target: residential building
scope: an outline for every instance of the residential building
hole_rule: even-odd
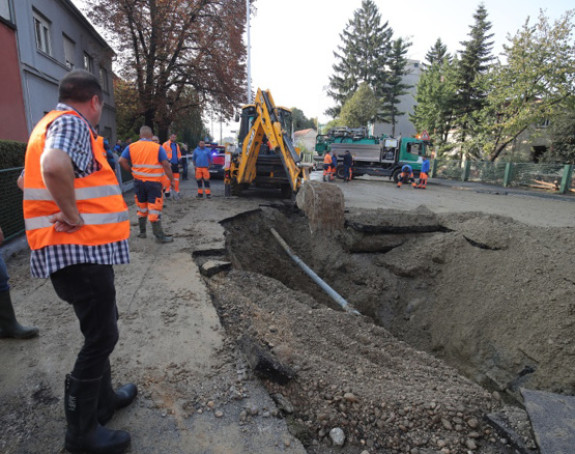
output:
[[[296,146],[307,152],[311,152],[315,149],[315,145],[317,133],[315,129],[311,128],[309,129],[300,130],[294,132],[294,142]]]
[[[402,96],[398,108],[400,112],[405,112],[397,120],[395,127],[395,137],[414,137],[417,133],[415,127],[409,118],[409,115],[414,113],[414,108],[416,104],[416,88],[420,78],[422,70],[420,62],[416,60],[409,60],[405,71],[409,72],[403,77],[403,83],[412,86],[408,89],[408,93]],[[373,136],[380,136],[383,134],[392,135],[392,125],[385,123],[376,123],[373,129]]]
[[[11,28],[15,37],[19,64],[14,67],[19,68],[21,96],[17,91],[18,83],[14,81],[14,74],[5,74],[7,68],[0,69],[2,80],[1,85],[5,85],[5,77],[13,83],[15,88],[10,92],[12,102],[7,106],[0,102],[0,118],[6,116],[6,110],[13,109],[18,113],[23,107],[28,135],[39,120],[56,105],[58,97],[58,82],[71,69],[86,69],[99,78],[103,88],[104,106],[99,133],[115,143],[115,111],[112,78],[112,60],[115,54],[112,49],[70,0],[0,0],[1,29],[2,37],[11,35],[3,28]],[[7,63],[14,62],[14,51],[6,50],[2,39],[3,44],[0,56],[6,56],[9,61],[3,60],[3,67],[13,66]],[[0,125],[0,139],[9,137]]]
[[[1,63],[0,72],[0,139],[27,142],[28,132],[23,99],[24,99],[20,73],[16,29],[13,9],[8,0],[0,0],[0,44],[0,59]]]

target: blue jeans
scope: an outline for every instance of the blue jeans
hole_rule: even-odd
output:
[[[84,336],[84,343],[77,357],[72,373],[73,377],[82,380],[92,379],[101,377],[108,365],[109,357],[114,349],[119,337],[117,324],[118,314],[115,295],[114,272],[112,265],[86,264],[79,264],[66,267],[54,273],[50,277],[57,295],[62,299],[72,305],[79,321],[81,331]]]
[[[9,290],[10,288],[9,284],[8,283],[9,278],[6,265],[1,255],[0,256],[0,292],[4,292]]]

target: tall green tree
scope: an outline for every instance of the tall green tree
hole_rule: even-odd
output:
[[[425,70],[436,63],[443,63],[443,61],[447,59],[447,60],[451,61],[451,57],[448,53],[447,46],[442,42],[441,38],[438,38],[435,43],[426,54],[425,58],[425,62],[423,64]]]
[[[379,119],[387,119],[392,128],[392,136],[395,136],[395,129],[398,118],[406,113],[399,110],[399,105],[401,102],[401,97],[408,93],[408,90],[414,86],[404,83],[405,76],[409,74],[407,67],[408,60],[406,56],[411,43],[401,38],[399,38],[393,41],[390,55],[389,66],[389,75],[387,83],[386,95],[384,99],[383,108],[383,113],[379,115]]]
[[[473,133],[475,122],[475,116],[485,105],[487,94],[481,78],[487,73],[494,58],[492,54],[493,42],[493,34],[489,33],[492,26],[487,18],[488,14],[484,5],[480,3],[474,15],[475,23],[470,27],[469,40],[461,42],[463,49],[460,55],[456,85],[457,89],[456,109],[456,125],[458,129],[458,135],[461,152],[461,160],[468,149],[465,145],[466,138]]]
[[[361,7],[354,12],[353,18],[349,20],[344,30],[340,35],[341,42],[334,54],[336,62],[333,66],[333,73],[330,78],[328,95],[334,99],[335,106],[327,110],[326,114],[336,117],[340,112],[344,104],[358,89],[361,83],[367,83],[378,98],[383,98],[387,81],[387,71],[393,31],[388,25],[388,21],[382,24],[381,15],[375,3],[371,0],[362,0]]]
[[[297,131],[305,129],[316,128],[315,119],[308,119],[302,110],[295,107],[291,108],[292,115],[292,119],[294,131]]]
[[[166,137],[172,123],[181,112],[194,106],[185,102],[186,88],[192,87],[197,94],[198,107],[209,105],[227,119],[233,115],[234,107],[240,103],[244,95],[246,49],[243,43],[244,21],[237,19],[245,17],[246,2],[242,0],[86,0],[90,10],[89,15],[94,22],[106,30],[118,53],[122,76],[127,80],[134,80],[137,90],[138,98],[147,125],[156,126],[161,139]]]
[[[482,129],[473,140],[482,147],[487,158],[493,161],[501,156],[508,145],[526,131],[533,135],[539,132],[534,126],[555,119],[562,121],[570,116],[573,106],[573,99],[575,95],[575,44],[573,38],[575,9],[567,12],[552,25],[542,12],[536,24],[530,25],[528,20],[504,48],[505,64],[498,65],[487,75],[486,84],[489,89],[486,106],[482,118]]]
[[[342,108],[339,116],[341,124],[353,128],[367,126],[377,116],[379,104],[371,87],[365,82],[360,85],[358,89],[347,101]]]
[[[422,74],[417,85],[416,104],[414,111],[410,118],[418,131],[428,131],[439,153],[447,151],[452,148],[448,141],[449,135],[454,123],[454,109],[456,94],[456,80],[458,61],[445,58],[443,61],[435,60]]]

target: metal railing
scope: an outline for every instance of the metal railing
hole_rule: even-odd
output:
[[[467,161],[462,164],[458,161],[448,160],[433,160],[431,171],[431,177],[473,182],[477,182],[505,187],[522,187],[548,190],[560,194],[572,193],[575,189],[575,182],[573,177],[574,165],[552,164],[515,163],[473,161]]]

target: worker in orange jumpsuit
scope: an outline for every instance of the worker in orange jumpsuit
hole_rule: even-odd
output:
[[[332,171],[333,165],[331,152],[326,152],[324,156],[323,165],[323,180],[324,182],[329,181],[333,181],[334,179],[334,171]]]
[[[397,184],[397,188],[401,188],[402,184],[404,183],[408,183],[414,180],[412,167],[408,165],[404,165],[401,170]]]
[[[424,155],[419,178],[419,182],[416,184],[415,182],[411,185],[415,188],[422,189],[426,189],[427,184],[430,165],[429,159],[425,156]]]
[[[166,152],[171,168],[175,183],[174,188],[175,193],[174,196],[175,199],[179,198],[180,190],[179,186],[180,182],[179,164],[181,161],[181,150],[179,144],[176,142],[177,136],[176,134],[171,134],[169,140],[165,142],[162,146]],[[171,193],[169,185],[166,189],[165,180],[164,181],[165,196],[169,199]]]
[[[165,149],[152,141],[152,129],[148,126],[141,126],[140,131],[140,140],[129,145],[123,152],[119,161],[121,166],[127,171],[131,171],[134,179],[135,198],[140,232],[138,237],[146,239],[146,230],[147,218],[151,223],[153,232],[158,243],[168,243],[173,241],[173,237],[165,235],[161,225],[161,214],[163,206],[162,187],[162,180],[165,174],[173,186],[174,180]]]

